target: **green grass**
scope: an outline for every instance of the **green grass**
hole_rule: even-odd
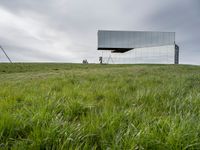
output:
[[[93,65],[71,64],[0,64],[0,149],[120,149],[196,149],[200,148],[200,66],[174,65]]]

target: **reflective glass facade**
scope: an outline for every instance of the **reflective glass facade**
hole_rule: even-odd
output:
[[[161,63],[178,64],[179,62],[179,49],[177,45],[175,43],[175,32],[166,32],[144,31],[115,31],[103,30],[99,30],[98,33],[98,50],[105,50],[102,52],[109,52],[109,57],[108,55],[103,57],[104,64],[105,63]]]
[[[173,45],[175,42],[175,32],[160,32],[140,31],[111,31],[102,30],[98,31],[98,49],[101,50],[105,50],[125,49],[141,48],[146,47],[162,46],[167,45]]]

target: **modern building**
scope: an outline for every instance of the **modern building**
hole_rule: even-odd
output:
[[[151,49],[151,48],[160,47],[171,46],[174,54],[174,64],[178,64],[179,62],[179,48],[175,41],[175,32],[165,32],[145,31],[115,31],[103,30],[99,30],[98,33],[98,50],[112,51],[110,52],[113,53],[125,53],[134,49],[148,48],[149,53]]]

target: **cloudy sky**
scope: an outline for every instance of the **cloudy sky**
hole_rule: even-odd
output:
[[[32,61],[71,62],[81,62],[81,60],[86,58],[91,61],[98,60],[98,56],[102,54],[97,51],[97,29],[128,30],[134,30],[171,31],[176,32],[176,40],[180,48],[180,63],[195,64],[200,64],[200,0],[56,0],[0,0],[0,43],[14,61],[19,61],[23,62]],[[5,61],[5,59],[0,51],[0,61]]]

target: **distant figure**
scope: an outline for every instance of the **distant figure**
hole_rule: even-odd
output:
[[[103,57],[101,57],[103,56],[99,57],[99,60],[100,64],[103,64]]]
[[[88,63],[87,59],[85,59],[81,62],[84,64],[88,64]]]

